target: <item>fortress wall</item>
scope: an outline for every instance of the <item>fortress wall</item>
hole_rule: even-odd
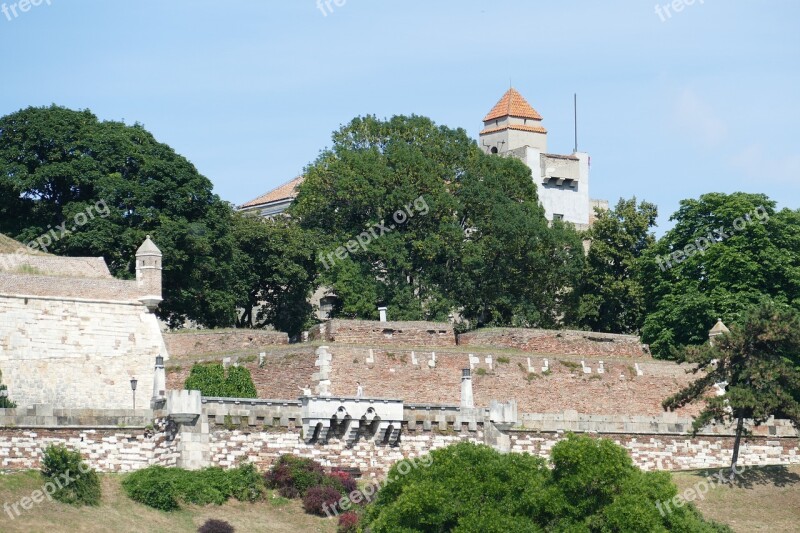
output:
[[[626,357],[644,360],[651,360],[649,352],[637,336],[608,334],[569,330],[548,330],[513,328],[487,328],[458,335],[458,345],[495,348],[512,348],[540,354],[557,355],[570,355],[592,357]]]
[[[400,345],[425,347],[452,346],[456,345],[455,334],[451,324],[445,323],[423,322],[408,322],[392,321],[386,322],[355,320],[345,320],[335,319],[328,322],[320,335],[322,340],[347,344],[388,345]]]
[[[156,317],[139,304],[39,297],[0,296],[0,367],[3,383],[8,386],[10,398],[20,406],[49,404],[64,408],[132,408],[131,377],[138,378],[137,401],[139,406],[148,406],[152,393],[155,357],[160,354],[168,358]]]
[[[164,339],[169,353],[174,356],[221,354],[243,351],[256,351],[263,346],[284,345],[289,343],[288,334],[280,332],[246,329],[238,330],[210,330],[184,331],[164,334]]]

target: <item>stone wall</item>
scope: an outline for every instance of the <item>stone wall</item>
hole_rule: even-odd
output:
[[[548,330],[513,328],[488,328],[465,333],[458,336],[458,345],[494,348],[513,348],[539,354],[556,355],[571,355],[591,357],[625,357],[650,360],[649,351],[640,341],[638,337],[629,335],[619,335],[568,330]]]
[[[388,322],[334,319],[326,323],[320,332],[321,339],[328,342],[335,342],[349,344],[386,345],[398,345],[428,347],[445,346],[452,346],[456,344],[454,331],[451,324],[445,323],[423,322],[406,322],[392,321]]]
[[[49,404],[64,408],[130,408],[132,404],[131,378],[138,378],[137,399],[141,406],[147,406],[152,395],[155,358],[159,354],[168,358],[156,317],[138,303],[27,296],[0,296],[0,369],[3,381],[8,387],[10,398],[20,406]]]
[[[265,346],[284,345],[289,343],[288,334],[280,332],[251,329],[240,329],[236,330],[212,330],[184,331],[164,334],[164,339],[169,353],[173,356],[225,354],[246,351],[255,351]]]

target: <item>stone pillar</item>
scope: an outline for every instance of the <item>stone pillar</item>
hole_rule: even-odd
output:
[[[380,322],[387,322],[387,307],[378,307]]]
[[[151,409],[162,409],[166,402],[166,378],[165,373],[164,360],[162,356],[157,356],[156,359],[153,381],[153,392],[151,400]]]
[[[461,402],[460,404],[462,408],[474,408],[473,390],[471,376],[471,369],[462,369],[461,392]]]

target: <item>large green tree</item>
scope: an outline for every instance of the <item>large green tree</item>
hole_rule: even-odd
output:
[[[620,199],[615,208],[610,210],[597,210],[596,220],[586,236],[591,242],[581,281],[574,294],[578,300],[577,315],[573,320],[580,326],[596,331],[612,333],[634,333],[640,329],[644,320],[644,291],[640,278],[636,275],[638,262],[645,250],[656,241],[652,230],[657,217],[657,206],[648,202],[639,202],[635,198],[628,200]]]
[[[736,433],[731,466],[731,476],[735,473],[741,439],[745,432],[744,419],[751,419],[757,426],[772,417],[790,420],[800,431],[800,314],[787,306],[780,306],[765,300],[745,315],[740,324],[731,325],[730,332],[715,338],[713,343],[685,348],[677,352],[677,360],[695,364],[694,372],[700,376],[694,382],[663,402],[665,409],[673,410],[694,402],[704,402],[703,410],[693,423],[693,434],[712,422],[736,423]],[[726,383],[725,394],[721,396],[710,396],[711,387],[719,383]]]
[[[306,177],[291,212],[304,226],[326,236],[319,242],[322,278],[341,300],[336,315],[376,319],[378,304],[387,304],[391,318],[444,320],[453,308],[474,325],[552,325],[563,313],[565,287],[572,287],[583,260],[579,237],[572,229],[559,225],[549,229],[528,168],[518,160],[485,155],[465,132],[436,125],[427,118],[397,116],[383,122],[371,116],[356,119],[333,134],[333,148],[324,151],[306,171]],[[357,237],[362,237],[363,246],[354,245]]]
[[[114,276],[131,279],[135,272],[134,252],[149,233],[164,253],[164,300],[158,312],[173,325],[180,325],[188,318],[206,326],[228,326],[235,320],[235,295],[232,289],[234,244],[230,229],[232,208],[212,192],[212,185],[191,163],[155,138],[141,126],[100,120],[88,110],[76,111],[56,106],[25,109],[0,119],[0,231],[24,242],[33,241],[57,227],[56,236],[44,251],[66,255],[104,256]],[[84,222],[87,212],[93,215]]]
[[[295,337],[311,323],[313,308],[308,301],[311,291],[315,288],[317,266],[315,253],[318,236],[310,231],[302,229],[294,220],[287,218],[266,219],[248,214],[236,213],[233,222],[233,232],[236,243],[235,271],[237,303],[242,312],[237,321],[237,327],[262,327],[268,324]]]
[[[680,209],[670,218],[676,225],[642,256],[639,273],[644,292],[647,316],[642,331],[643,341],[650,344],[652,352],[658,357],[669,357],[674,347],[705,343],[709,329],[719,317],[731,322],[737,320],[748,307],[767,297],[800,310],[800,211],[775,211],[775,202],[760,194],[735,193],[731,194],[711,193],[694,200],[683,200]]]

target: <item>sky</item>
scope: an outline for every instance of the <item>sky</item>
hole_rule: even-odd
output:
[[[512,84],[544,118],[550,152],[571,153],[573,146],[573,93],[577,93],[579,149],[591,155],[590,195],[614,202],[634,196],[658,205],[660,234],[682,200],[710,192],[760,192],[791,209],[800,209],[800,103],[800,2],[793,0],[630,0],[624,1],[516,0],[327,0],[232,0],[35,0],[39,5],[27,5],[25,0],[0,0],[0,116],[31,106],[57,105],[93,111],[100,119],[142,124],[160,140],[191,161],[225,200],[239,205],[300,174],[331,142],[331,133],[357,116],[425,115],[442,125],[462,128],[476,139],[484,116]]]

